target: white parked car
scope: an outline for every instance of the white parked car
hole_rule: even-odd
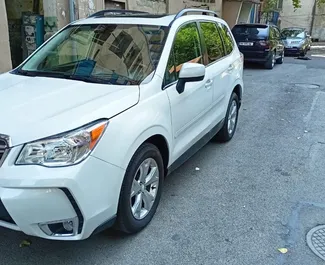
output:
[[[162,16],[133,11],[103,11],[69,25],[56,34],[16,69],[0,76],[0,183],[0,226],[48,239],[67,240],[80,240],[113,225],[125,233],[135,233],[144,228],[151,220],[156,211],[162,192],[164,177],[174,170],[210,140],[229,141],[235,133],[243,89],[243,60],[227,24],[212,11],[184,9],[176,15]]]

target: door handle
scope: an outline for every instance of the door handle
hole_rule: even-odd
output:
[[[229,65],[228,70],[228,71],[232,71],[234,69],[234,65],[233,64]]]
[[[208,79],[205,85],[206,88],[209,89],[210,89],[213,83],[213,80],[209,79],[209,81]]]

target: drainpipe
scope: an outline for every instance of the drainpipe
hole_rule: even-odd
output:
[[[75,12],[74,1],[76,0],[69,0],[69,6],[70,22],[71,22],[75,21]]]

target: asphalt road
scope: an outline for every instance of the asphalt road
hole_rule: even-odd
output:
[[[272,71],[250,66],[245,70],[245,93],[237,132],[233,140],[227,144],[209,144],[166,180],[162,200],[155,217],[149,227],[139,234],[127,237],[108,231],[81,242],[55,242],[32,238],[30,247],[19,248],[20,242],[28,237],[16,232],[0,229],[0,264],[13,265],[33,265],[37,264],[56,265],[78,265],[89,264],[94,265],[145,264],[156,265],[171,264],[266,265],[319,265],[324,263],[310,251],[305,242],[305,235],[310,229],[319,224],[325,224],[325,186],[324,182],[325,156],[325,58],[312,57],[309,61],[286,58],[284,65],[277,65]],[[281,254],[277,248],[288,247],[288,254]]]

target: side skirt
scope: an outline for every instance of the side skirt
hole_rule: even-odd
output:
[[[223,119],[205,135],[199,140],[182,155],[167,169],[167,175],[169,175],[183,164],[195,154],[211,140],[220,130],[223,126],[225,120]]]

